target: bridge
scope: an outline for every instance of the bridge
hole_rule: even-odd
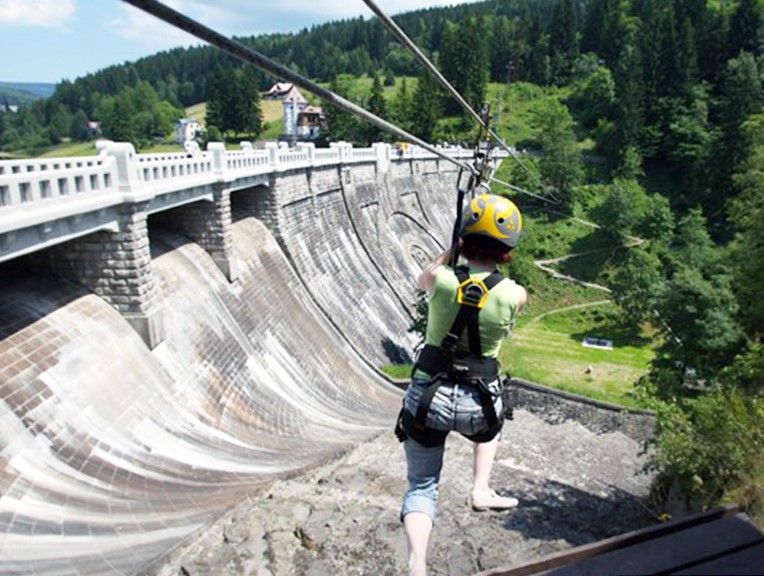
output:
[[[152,349],[164,339],[161,316],[155,306],[147,227],[148,218],[175,211],[175,219],[163,221],[202,245],[231,283],[237,279],[237,272],[231,260],[231,195],[241,191],[255,194],[253,212],[273,225],[274,199],[296,174],[307,175],[306,189],[321,195],[324,184],[310,185],[330,173],[341,185],[352,186],[353,169],[370,171],[381,182],[395,163],[396,171],[407,170],[412,173],[426,160],[433,160],[436,172],[442,159],[413,145],[402,154],[394,153],[390,144],[379,143],[365,149],[356,149],[346,143],[337,143],[328,148],[317,148],[311,143],[301,143],[293,148],[268,142],[263,150],[255,150],[251,142],[242,142],[238,151],[228,151],[222,143],[210,143],[206,152],[192,146],[186,153],[138,154],[131,144],[102,141],[97,144],[98,155],[94,157],[0,161],[0,263],[53,247],[47,254],[47,267],[88,287],[116,308]],[[445,147],[443,153],[455,159],[471,158],[472,151],[457,147]]]

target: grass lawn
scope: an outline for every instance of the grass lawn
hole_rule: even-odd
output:
[[[533,139],[534,133],[532,120],[534,111],[544,100],[561,98],[560,88],[544,88],[521,82],[511,84],[493,83],[488,84],[488,100],[493,104],[491,108],[495,124],[494,128],[497,134],[504,139],[507,145],[525,147],[525,143]]]
[[[95,146],[95,141],[88,141],[90,142],[63,143],[49,148],[43,153],[36,156],[43,158],[65,157],[88,156],[93,156],[98,155]]]
[[[283,105],[281,101],[275,100],[262,100],[260,104],[263,117],[264,129],[257,139],[262,141],[277,140],[280,136],[284,134],[283,113]]]
[[[207,106],[206,102],[201,102],[188,107],[184,110],[187,118],[191,118],[196,120],[203,126],[201,127],[206,127],[206,112]]]
[[[640,338],[634,338],[624,333],[615,320],[614,305],[608,302],[591,303],[585,307],[551,312],[522,323],[504,344],[500,353],[501,365],[514,376],[563,390],[622,405],[636,407],[636,403],[631,394],[634,382],[646,372],[654,355],[650,340],[645,334]],[[613,340],[613,350],[606,350],[586,347],[581,344],[586,336]]]

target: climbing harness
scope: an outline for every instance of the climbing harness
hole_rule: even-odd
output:
[[[444,382],[477,386],[488,428],[485,432],[471,439],[477,441],[489,441],[500,431],[505,413],[511,417],[511,411],[506,411],[502,402],[502,415],[495,414],[494,401],[497,394],[502,394],[504,384],[499,379],[499,364],[495,358],[484,357],[480,339],[479,316],[487,301],[491,290],[506,278],[496,269],[484,279],[471,277],[468,266],[451,265],[458,283],[455,299],[458,309],[453,322],[438,346],[426,344],[421,351],[413,368],[412,377],[419,371],[430,376],[414,416],[403,406],[396,425],[396,434],[401,441],[409,437],[426,446],[436,446],[443,443],[448,433],[426,427],[426,419],[433,397]],[[471,236],[484,236],[511,249],[517,245],[522,228],[522,216],[516,205],[507,198],[491,194],[481,194],[473,198],[458,214],[454,229],[455,243],[460,238]],[[466,331],[468,351],[460,350],[459,345]],[[465,193],[460,188],[460,203]]]
[[[479,328],[479,314],[485,304],[491,290],[506,278],[497,270],[484,279],[472,278],[466,266],[459,266],[454,271],[459,283],[456,298],[459,308],[455,319],[439,346],[424,345],[413,368],[412,375],[418,371],[426,373],[430,378],[425,385],[416,413],[412,415],[404,406],[399,415],[395,431],[398,438],[402,441],[410,437],[425,446],[437,446],[444,442],[448,432],[427,427],[426,420],[431,403],[439,387],[446,382],[476,387],[479,395],[487,426],[486,431],[467,437],[476,442],[490,441],[501,429],[505,411],[497,414],[494,405],[495,398],[503,392],[503,384],[499,379],[499,362],[494,358],[486,358],[482,356]],[[469,353],[460,352],[457,347],[465,330],[467,334]]]

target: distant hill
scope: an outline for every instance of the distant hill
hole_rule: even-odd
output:
[[[47,83],[4,82],[0,82],[0,102],[5,103],[6,98],[9,105],[21,105],[43,98],[49,98],[54,92],[57,84]]]

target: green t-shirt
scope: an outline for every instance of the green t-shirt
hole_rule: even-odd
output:
[[[483,357],[497,357],[503,339],[509,335],[514,325],[518,310],[519,291],[515,289],[514,281],[506,279],[497,284],[490,291],[485,304],[479,315],[479,330]],[[433,290],[429,298],[429,306],[425,344],[439,346],[452,325],[460,307],[456,300],[459,282],[451,266],[441,266],[435,270],[435,281]],[[456,351],[469,353],[468,330],[464,330]],[[473,278],[484,280],[491,273],[470,271]]]

